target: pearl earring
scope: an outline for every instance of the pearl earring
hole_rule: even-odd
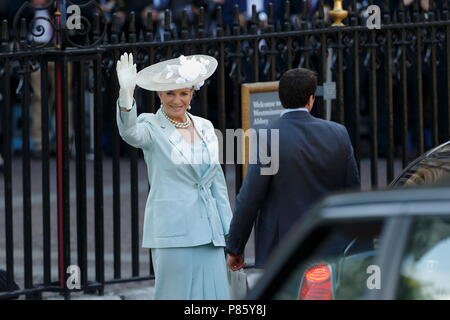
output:
[[[187,109],[190,110],[191,108],[190,104]]]

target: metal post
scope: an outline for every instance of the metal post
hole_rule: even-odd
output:
[[[66,74],[66,69],[64,66],[64,60],[58,59],[55,62],[55,74],[56,90],[55,94],[56,102],[57,142],[57,182],[58,224],[59,279],[60,287],[63,288],[64,299],[70,299],[70,294],[65,285],[67,275],[65,271],[69,263],[70,246],[70,240],[68,232],[69,216],[69,197],[68,193],[69,189],[68,181],[69,177],[68,156],[68,141],[66,132],[68,123],[67,110],[64,109],[67,107],[67,95]],[[65,49],[63,28],[65,23],[66,13],[66,0],[57,0],[56,5],[55,20],[57,32],[56,37],[56,47],[61,50]]]

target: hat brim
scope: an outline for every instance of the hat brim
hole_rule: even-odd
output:
[[[217,60],[213,57],[206,55],[193,55],[197,58],[202,58],[209,61],[209,63],[206,67],[207,71],[205,75],[199,77],[193,81],[181,83],[166,83],[158,82],[154,81],[155,76],[162,72],[166,67],[168,65],[179,65],[179,58],[172,59],[160,62],[147,67],[138,72],[137,75],[136,84],[140,87],[147,90],[152,91],[164,91],[181,89],[194,87],[192,86],[203,81],[207,79],[214,73],[216,69],[218,64]],[[188,59],[192,57],[192,56],[186,56]]]

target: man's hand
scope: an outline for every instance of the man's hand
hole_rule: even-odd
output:
[[[128,54],[124,53],[117,62],[116,69],[118,80],[120,86],[119,95],[119,106],[129,109],[132,109],[134,91],[136,84],[136,76],[137,72],[136,68],[136,64],[133,64],[133,58],[132,53]]]
[[[229,268],[233,271],[236,271],[241,269],[245,266],[244,257],[245,256],[241,255],[228,254],[227,257],[227,264]]]

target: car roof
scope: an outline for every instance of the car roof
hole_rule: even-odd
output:
[[[405,215],[430,214],[450,214],[450,182],[447,181],[436,186],[414,187],[366,192],[350,193],[330,196],[326,198],[316,206],[315,213],[319,219],[365,218],[379,216]]]

